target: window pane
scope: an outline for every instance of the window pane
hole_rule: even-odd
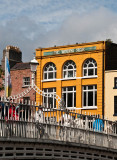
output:
[[[67,87],[68,89],[68,91],[73,91],[73,87]]]
[[[76,93],[74,93],[74,107],[76,107]]]
[[[47,73],[44,73],[44,79],[47,79]]]
[[[117,78],[115,76],[114,80],[115,84],[114,85],[115,88],[117,88]]]
[[[47,107],[47,97],[44,97],[44,106]]]
[[[48,106],[49,108],[53,108],[53,97],[48,97]]]
[[[90,85],[88,86],[83,86],[83,106],[97,106],[97,85]]]
[[[47,79],[51,79],[56,78],[56,74],[53,73],[56,73],[56,68],[55,64],[54,64],[51,62],[47,64],[44,69],[44,77],[42,78]],[[53,77],[53,75],[54,75],[54,76]]]
[[[76,87],[72,87],[74,86],[70,87],[72,86],[68,87],[65,87],[62,89],[64,102],[65,102],[66,107],[75,107],[76,105]],[[73,100],[73,98],[74,98],[74,99]]]
[[[56,88],[47,88],[49,89],[45,88],[47,89],[43,89],[44,93],[43,100],[45,106],[49,108],[57,107],[56,106],[56,99],[54,98],[54,94],[56,94]]]
[[[97,67],[95,70],[95,75],[97,75]]]
[[[54,74],[53,78],[56,78],[56,72],[54,72]]]
[[[56,99],[54,97],[54,108],[56,108]]]
[[[87,71],[88,70],[84,69],[84,76],[87,76]]]
[[[97,65],[96,61],[94,59],[90,58],[91,59],[86,60],[83,66],[84,73],[85,74],[82,76],[88,76],[97,75],[97,67],[96,69]],[[88,71],[87,75],[86,74],[86,70],[84,70],[84,68],[87,68],[87,73]],[[95,71],[95,72],[94,73],[94,71]]]
[[[84,92],[83,101],[83,106],[86,106],[86,92]]]
[[[86,64],[85,62],[84,67],[87,67],[87,63]]]
[[[30,77],[24,77],[23,80],[23,85],[25,86],[29,86],[30,84]]]
[[[115,78],[115,82],[117,83],[117,78]]]
[[[75,72],[74,70],[76,69],[76,66],[74,62],[70,60],[71,61],[68,61],[65,63],[63,69],[64,69],[63,73],[64,71],[63,77],[65,78],[70,77],[74,77],[75,75],[74,71]]]
[[[93,69],[88,69],[88,73],[89,77],[90,75],[94,75]]]
[[[66,87],[65,88],[64,86],[63,91],[66,91]]]
[[[93,64],[91,63],[87,66],[89,67],[93,67]]]
[[[51,72],[52,73],[48,73],[48,79],[53,79],[53,73]]]
[[[93,87],[91,84],[90,86],[88,86],[89,91],[91,89],[92,91]]]
[[[53,92],[53,88],[49,88],[48,91],[49,92]]]
[[[63,75],[65,79],[67,76],[67,74],[65,70],[64,72],[64,75]]]
[[[69,69],[73,69],[73,66],[69,65],[68,68]]]
[[[83,86],[83,90],[86,90],[86,86]]]
[[[66,107],[66,93],[63,93],[63,97],[65,104]]]
[[[93,92],[88,92],[88,106],[93,106]]]
[[[48,92],[47,91],[46,87],[45,89],[43,89],[44,92]]]
[[[73,98],[73,93],[68,93],[68,107],[74,107],[72,106]]]
[[[97,90],[95,93],[95,106],[97,106]]]
[[[73,71],[68,71],[68,77],[73,77]]]
[[[50,67],[48,71],[53,71],[53,68]]]
[[[74,71],[74,77],[76,77],[76,71]]]
[[[117,115],[117,96],[114,96],[114,114]]]
[[[63,69],[67,69],[67,67],[68,66],[64,65]]]
[[[45,66],[44,71],[47,71],[47,67],[46,68]]]

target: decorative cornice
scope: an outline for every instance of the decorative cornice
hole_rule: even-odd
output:
[[[76,47],[88,45],[92,45],[106,42],[104,41],[99,41],[95,42],[91,42],[78,44],[69,45],[61,46],[52,47],[44,48],[39,48],[35,50],[37,51],[42,51],[47,50],[58,49],[72,47]]]
[[[102,49],[98,49],[100,50],[86,51],[78,52],[70,53],[65,54],[67,53],[63,54],[50,55],[46,56],[36,56],[36,59],[43,59],[54,58],[59,57],[72,56],[84,54],[88,54],[91,53],[89,54],[94,53],[102,52],[105,50]]]

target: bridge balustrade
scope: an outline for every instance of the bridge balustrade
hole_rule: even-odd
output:
[[[24,140],[32,139],[38,141],[41,139],[56,140],[65,142],[76,143],[80,143],[84,144],[104,147],[108,147],[113,149],[117,149],[117,123],[115,122],[104,119],[98,115],[83,115],[75,112],[75,111],[66,110],[59,109],[47,108],[40,106],[35,105],[18,103],[14,102],[8,102],[1,101],[0,104],[0,138],[13,139],[20,139],[18,140],[26,139]]]

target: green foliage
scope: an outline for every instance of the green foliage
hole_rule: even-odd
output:
[[[0,78],[1,78],[3,74],[3,71],[0,67]]]
[[[114,42],[110,39],[106,39],[106,42],[112,43]]]
[[[3,82],[4,78],[3,77],[4,73],[2,69],[0,67],[0,77],[1,81],[0,86],[0,91],[4,89],[4,86]]]

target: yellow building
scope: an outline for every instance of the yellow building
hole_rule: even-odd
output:
[[[110,119],[114,121],[116,120],[117,122],[117,70],[108,70],[106,71],[105,72],[105,107],[106,105],[105,110],[105,118]]]
[[[37,70],[37,75],[36,82],[38,87],[46,94],[45,98],[38,94],[36,96],[36,101],[43,105],[47,107],[56,108],[58,107],[58,103],[54,97],[50,97],[49,93],[55,94],[64,99],[64,102],[67,109],[75,110],[76,112],[84,114],[90,114],[94,115],[95,114],[104,115],[105,111],[104,100],[105,89],[104,91],[105,83],[105,69],[112,69],[112,60],[114,65],[115,59],[110,55],[115,55],[116,45],[110,42],[104,41],[97,41],[99,42],[85,43],[72,45],[62,46],[58,46],[47,48],[42,48],[36,49],[36,58],[39,63]]]

